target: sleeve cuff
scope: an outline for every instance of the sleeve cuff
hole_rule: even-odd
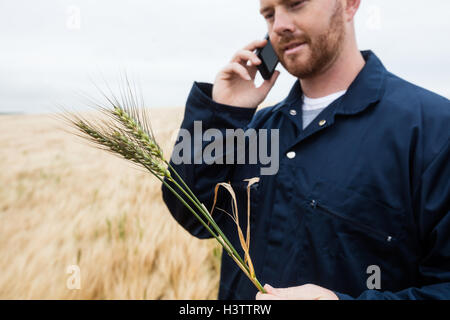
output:
[[[252,119],[256,111],[256,108],[248,108],[238,107],[222,104],[215,102],[212,98],[212,91],[213,85],[209,83],[194,82],[193,86],[189,95],[187,103],[187,108],[192,109],[197,109],[203,113],[205,113],[205,109],[208,108],[213,112],[214,116],[224,120],[231,118],[242,121],[246,124]]]
[[[349,295],[341,293],[334,291],[333,291],[339,299],[340,300],[355,300],[354,298]]]

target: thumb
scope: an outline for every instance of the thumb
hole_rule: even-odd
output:
[[[274,288],[270,285],[269,284],[266,284],[265,283],[264,288],[267,292],[268,294],[277,295],[278,291],[278,290]]]

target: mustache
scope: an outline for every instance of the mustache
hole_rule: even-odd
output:
[[[278,41],[278,47],[283,47],[293,42],[301,42],[310,43],[310,41],[309,37],[305,36],[301,37],[295,37],[291,36],[289,37],[284,37],[279,40],[281,41]]]

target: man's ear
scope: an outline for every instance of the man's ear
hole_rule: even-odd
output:
[[[348,22],[352,21],[360,5],[361,0],[344,0],[344,10],[346,18],[347,23]]]

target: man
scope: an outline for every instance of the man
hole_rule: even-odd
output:
[[[266,284],[266,294],[257,293],[255,288],[227,255],[223,255],[219,299],[282,299],[450,299],[450,103],[447,99],[405,81],[387,71],[372,51],[360,52],[357,48],[353,19],[361,0],[261,0],[261,13],[267,22],[270,39],[281,62],[287,71],[298,78],[287,98],[278,104],[255,113],[255,109],[265,98],[278,77],[278,72],[257,89],[253,81],[260,61],[252,51],[265,45],[265,41],[256,41],[236,53],[231,62],[219,72],[214,84],[195,83],[188,99],[182,127],[193,133],[194,120],[201,121],[204,129],[217,128],[222,131],[229,128],[279,129],[280,170],[274,175],[260,175],[258,165],[184,164],[174,166],[207,207],[211,208],[215,183],[231,181],[242,206],[246,206],[246,183],[239,182],[259,175],[261,181],[251,189],[251,237],[250,252],[258,279]],[[164,187],[164,199],[175,219],[195,236],[206,239],[209,235],[204,229]],[[227,215],[216,212],[213,216],[237,248],[239,244],[234,224]],[[228,198],[221,205],[227,209]]]

